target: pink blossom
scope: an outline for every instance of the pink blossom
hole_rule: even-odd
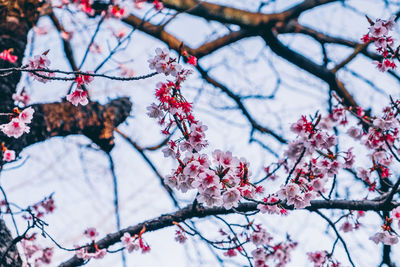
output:
[[[393,156],[392,155],[387,153],[384,151],[374,151],[374,153],[372,155],[373,159],[378,163],[385,166],[389,166],[391,164]]]
[[[105,248],[101,249],[99,249],[94,253],[93,258],[98,259],[103,259],[107,252]]]
[[[327,179],[315,179],[312,183],[313,190],[318,191],[323,191],[324,187],[325,184]]]
[[[396,128],[394,127],[398,126],[398,121],[394,118],[392,117],[388,117],[390,118],[376,118],[373,122],[373,124],[374,126],[383,130],[388,130],[391,128]]]
[[[164,180],[166,184],[172,188],[177,188],[178,186],[178,180],[176,176],[174,175],[169,175],[165,176]]]
[[[28,63],[30,68],[33,69],[47,69],[51,62],[50,61],[47,57],[48,56],[41,54],[43,55],[37,55],[32,58],[33,59],[28,59]]]
[[[370,171],[367,170],[361,167],[358,167],[357,170],[357,177],[358,177],[364,181],[369,181],[370,179]]]
[[[257,231],[255,231],[251,234],[250,239],[250,240],[254,245],[259,246],[264,245],[268,245],[271,240],[272,240],[272,236],[267,232],[263,229],[262,228]]]
[[[379,71],[384,72],[386,72],[388,69],[388,67],[381,62],[380,62],[376,60],[375,60],[371,63],[375,64]]]
[[[179,230],[178,229],[175,233],[175,239],[177,242],[182,244],[186,242],[187,238],[184,232]]]
[[[154,5],[155,10],[160,11],[164,8],[164,6],[162,2],[158,0],[154,0],[153,3],[153,7]]]
[[[277,204],[279,203],[279,199],[277,197],[273,196],[268,196],[270,197],[264,198],[263,202],[267,204],[266,205],[260,204],[257,205],[257,209],[258,209],[262,212],[260,213],[277,214],[281,214],[280,210],[281,210]],[[273,203],[276,203],[274,206]]]
[[[181,173],[177,176],[178,182],[178,184],[177,189],[183,192],[184,193],[191,189],[193,189],[193,185],[192,185],[194,178]]]
[[[288,199],[288,202],[292,203],[287,205],[290,205],[294,202],[292,202],[296,196],[298,196],[300,192],[300,189],[298,185],[296,184],[291,183],[287,185],[282,187],[280,191],[278,193],[279,198],[282,199]]]
[[[290,141],[287,149],[284,153],[285,156],[292,160],[297,160],[303,152],[304,146],[303,142],[299,140],[295,140],[297,141]]]
[[[2,50],[4,51],[0,53],[0,59],[7,61],[9,61],[11,63],[15,63],[17,61],[18,57],[14,55],[11,55],[11,52],[14,50],[11,48],[7,50]]]
[[[132,241],[132,239],[131,235],[127,232],[125,232],[123,236],[122,236],[120,240],[121,240],[122,245],[126,246],[128,244]]]
[[[125,232],[123,236],[122,236],[120,240],[121,240],[122,245],[126,246],[127,251],[130,253],[135,250],[139,250],[140,247],[138,243],[136,238],[132,237],[128,232]]]
[[[388,31],[388,29],[384,26],[382,21],[377,21],[374,25],[369,28],[369,31],[372,36],[376,38],[378,38],[387,35]]]
[[[259,247],[251,252],[252,255],[254,259],[254,263],[256,267],[264,267],[268,265],[266,265],[267,257],[267,253],[265,249],[261,247]]]
[[[394,15],[393,15],[389,17],[389,19],[383,22],[383,26],[386,27],[387,30],[389,31],[393,29],[396,24],[395,20],[396,16]]]
[[[84,259],[82,260],[87,260],[92,258],[97,259],[103,259],[107,252],[105,248],[103,249],[96,249],[96,251],[91,253],[87,251],[87,248],[82,248],[76,251],[76,257],[79,258]]]
[[[327,252],[325,251],[318,251],[314,252],[309,252],[307,253],[308,257],[309,260],[314,263],[314,267],[322,267],[323,265],[327,260]]]
[[[77,82],[77,86],[80,87],[83,85],[86,85],[92,82],[94,78],[91,74],[94,74],[93,70],[88,72],[88,75],[82,75],[80,74],[76,76],[75,82]]]
[[[384,49],[386,49],[387,45],[387,41],[386,38],[382,37],[378,38],[377,38],[374,43],[376,47]]]
[[[346,233],[349,232],[353,231],[354,229],[353,223],[352,225],[349,221],[347,221],[345,222],[341,225],[340,230],[341,230]]]
[[[228,249],[227,251],[223,253],[225,256],[229,257],[233,257],[237,256],[237,253],[235,249]]]
[[[238,205],[238,203],[241,197],[240,192],[237,188],[229,188],[231,189],[227,189],[227,191],[223,193],[222,197],[223,203],[223,207],[224,205],[225,209],[230,209],[233,207],[237,207]]]
[[[311,205],[310,201],[315,198],[315,194],[311,192],[307,192],[302,196],[298,196],[293,199],[292,200],[295,209],[302,209]]]
[[[192,161],[184,168],[183,173],[184,174],[188,176],[194,177],[195,176],[199,173],[200,169],[199,167],[200,167],[199,163],[196,161]]]
[[[220,150],[215,150],[212,154],[214,159],[214,163],[221,165],[225,167],[231,167],[234,161],[234,157],[233,159],[231,151],[223,152]]]
[[[183,70],[182,66],[176,62],[176,60],[170,57],[169,53],[170,53],[168,49],[164,48],[165,49],[158,48],[154,51],[156,52],[156,56],[155,57],[148,60],[150,69],[154,69],[159,73],[163,73],[167,76],[171,74],[173,76],[178,78],[181,73]]]
[[[204,203],[208,206],[210,207],[215,206],[221,206],[223,202],[221,196],[220,191],[220,187],[218,186],[211,186],[213,187],[209,187],[198,195],[197,199],[199,202],[200,203]]]
[[[31,123],[33,117],[33,113],[36,111],[31,107],[29,107],[25,109],[20,113],[19,118],[21,122],[27,124],[27,123]]]
[[[195,66],[197,65],[197,58],[191,55],[190,55],[187,60],[188,60],[188,64]]]
[[[50,66],[50,61],[47,57],[47,56],[43,54],[41,55],[37,55],[30,59],[28,59],[28,65],[29,69],[46,69],[47,71],[49,64]],[[49,82],[51,78],[55,76],[54,72],[36,71],[34,72],[28,72],[28,75],[39,81],[44,83]]]
[[[171,75],[175,77],[177,77],[179,72],[182,70],[182,66],[175,62],[171,62],[170,64],[169,62],[169,70],[168,70]]]
[[[15,160],[15,151],[13,150],[8,150],[7,148],[7,150],[3,152],[3,161],[10,162],[14,160]]]
[[[396,65],[393,60],[385,59],[381,62],[377,61],[376,60],[372,62],[377,66],[377,67],[379,71],[384,72],[386,72],[389,68],[394,69],[396,68]]]
[[[154,103],[151,104],[151,105],[146,108],[148,110],[147,115],[152,118],[157,118],[161,119],[164,115],[164,113],[159,106]]]
[[[391,234],[387,231],[383,231],[385,232],[379,232],[368,238],[377,244],[381,242],[382,243],[386,245],[393,245],[398,243],[398,238],[396,235],[392,234]]]
[[[77,106],[80,104],[84,106],[88,104],[89,100],[88,102],[87,94],[88,95],[87,91],[83,91],[82,89],[76,89],[75,91],[71,93],[66,96],[66,99],[74,105]]]
[[[220,181],[219,177],[216,175],[214,171],[206,169],[198,175],[197,179],[196,177],[192,184],[193,186],[199,189],[199,191],[203,191],[210,187],[217,186],[219,185]]]
[[[97,228],[91,227],[89,228],[88,228],[84,231],[84,235],[88,238],[92,240],[96,240],[95,239],[99,234],[96,229]]]
[[[43,248],[35,243],[36,238],[35,235],[37,234],[33,234],[29,239],[23,239],[21,243],[25,255],[27,260],[28,260],[27,265],[28,266],[41,266],[41,263],[48,264],[50,264],[52,260],[53,252],[53,248],[47,247],[48,248]]]
[[[25,106],[28,105],[28,104],[30,100],[30,97],[24,90],[19,94],[14,93],[12,96],[12,98],[13,100],[21,103]]]
[[[347,168],[352,168],[352,167],[354,163],[354,159],[355,157],[352,151],[353,148],[350,148],[346,153],[346,157],[344,158],[345,160],[344,167]]]
[[[394,220],[398,222],[398,226],[400,229],[400,206],[396,208],[391,211],[391,216],[393,219]]]
[[[163,149],[162,150],[163,154],[164,152],[164,157],[175,157],[176,155],[175,151],[172,149],[168,147],[167,147]]]
[[[181,142],[179,148],[180,146],[181,151],[192,151],[193,149],[193,147],[190,142],[186,141],[183,141]]]
[[[9,137],[19,138],[21,136],[25,133],[29,133],[31,128],[21,121],[20,122],[20,118],[14,118],[7,124],[0,125],[0,128],[3,132],[5,134]]]
[[[193,73],[193,70],[187,69],[182,69],[178,74],[176,78],[178,82],[179,81],[182,82],[186,80],[189,75]]]
[[[115,18],[120,19],[121,19],[127,15],[127,13],[125,9],[118,6],[119,5],[113,5],[115,6],[110,6],[110,12]]]
[[[393,59],[384,59],[383,62],[384,66],[385,64],[386,69],[387,69],[391,68],[393,71],[396,67],[396,65]]]
[[[351,126],[353,127],[351,127],[347,130],[347,134],[351,137],[357,140],[361,139],[363,135],[363,130],[357,127]]]
[[[396,208],[391,211],[392,217],[394,220],[399,220],[400,222],[400,206]]]

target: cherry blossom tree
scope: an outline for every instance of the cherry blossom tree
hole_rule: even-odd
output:
[[[400,61],[397,20],[400,15],[400,4],[395,1],[377,1],[366,6],[356,1],[315,0],[293,1],[199,1],[195,0],[63,1],[16,0],[0,2],[0,92],[1,176],[0,191],[0,266],[77,266],[85,264],[131,266],[143,254],[142,261],[169,265],[151,255],[163,252],[169,259],[174,251],[165,249],[165,244],[174,242],[190,251],[196,251],[199,265],[208,266],[395,266],[400,259],[396,254],[400,216],[398,167],[400,163],[399,130],[400,99],[396,86],[400,79],[396,69]],[[107,210],[108,193],[112,195],[111,214]],[[56,176],[62,177],[71,170],[75,173],[57,181]],[[173,229],[167,238],[158,234]],[[53,155],[58,150],[66,162]],[[135,159],[130,155],[132,147],[137,154]],[[67,191],[72,184],[75,192]]]

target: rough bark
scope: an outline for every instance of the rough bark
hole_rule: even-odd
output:
[[[11,267],[22,266],[22,264],[20,256],[19,256],[17,248],[15,244],[13,244],[13,239],[10,232],[6,226],[4,221],[1,218],[0,221],[0,267]],[[3,256],[6,251],[8,252],[2,261]]]

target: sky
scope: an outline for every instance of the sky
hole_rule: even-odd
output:
[[[22,206],[30,205],[53,193],[57,209],[53,214],[46,216],[47,230],[56,241],[68,248],[86,243],[82,233],[87,227],[97,227],[101,237],[116,230],[112,176],[107,155],[92,145],[90,140],[82,136],[54,137],[25,149],[17,162],[6,165],[0,179],[10,201]],[[260,38],[248,38],[215,52],[198,62],[214,77],[240,95],[274,95],[273,98],[249,98],[244,103],[258,122],[271,128],[289,139],[295,137],[287,130],[300,116],[326,112],[328,100],[327,85],[273,54]],[[250,126],[232,101],[217,89],[205,83],[196,72],[183,86],[183,94],[194,103],[195,115],[208,126],[207,137],[210,144],[205,152],[211,152],[215,149],[230,150],[235,156],[247,158],[254,179],[262,177],[264,167],[277,160],[276,156],[254,142],[249,144]],[[175,210],[174,206],[155,175],[140,155],[115,132],[115,147],[112,151],[118,183],[121,224],[126,227]],[[166,78],[161,75],[149,79],[129,82],[117,82],[96,78],[89,88],[91,98],[102,103],[121,96],[129,96],[134,105],[131,116],[118,128],[142,146],[158,144],[163,138],[156,122],[147,117],[145,108],[153,102],[155,85]],[[364,14],[374,18],[387,18],[399,8],[398,1],[386,8],[381,1],[346,1],[346,7],[339,3],[327,5],[307,12],[299,18],[299,22],[332,35],[358,41],[369,29]],[[300,244],[293,254],[290,266],[311,266],[305,257],[305,252],[323,249],[330,250],[335,239],[334,233],[318,215],[304,211],[295,211],[285,218],[268,215],[256,216],[256,221],[263,224],[278,240],[284,240],[287,233]],[[127,266],[217,266],[216,259],[205,244],[192,237],[184,246],[174,241],[175,228],[170,227],[144,235],[152,251],[145,255],[135,252],[127,256]],[[397,81],[388,75],[378,72],[369,59],[359,56],[338,74],[359,103],[377,113],[387,104],[389,95],[399,97]],[[153,55],[156,47],[166,47],[163,43],[139,31],[135,31],[125,49],[117,54],[100,72],[118,75],[117,67],[121,62],[133,69],[136,75],[151,73],[147,61]],[[193,47],[226,34],[230,26],[208,21],[180,13],[165,29]],[[376,214],[370,213],[363,220],[365,229],[356,234],[343,234],[350,247],[358,266],[377,266],[382,249],[367,239],[378,230],[380,223]],[[26,56],[37,55],[48,49],[52,68],[69,70],[58,32],[47,17],[42,17],[37,26],[49,32],[44,36],[30,31]],[[83,15],[55,9],[56,14],[67,30],[75,32],[71,41],[74,48],[74,55],[79,63],[97,25],[98,19],[89,20]],[[25,88],[32,98],[32,103],[45,103],[62,100],[71,85],[57,80],[43,84],[23,76],[18,88]],[[116,45],[115,39],[110,37],[111,32],[129,27],[121,22],[112,19],[103,24],[95,42],[103,47],[103,53],[90,53],[81,70],[94,69],[107,54],[107,49]],[[320,45],[308,37],[290,34],[279,37],[287,45],[321,64],[322,60]],[[176,164],[158,151],[146,152],[163,175],[169,174]],[[327,67],[333,66],[349,55],[353,50],[327,44],[327,53],[334,60]],[[360,197],[361,186],[344,176],[339,194]],[[216,235],[221,225],[214,219],[195,220],[198,227],[211,237]],[[122,266],[120,253],[106,255],[104,260],[91,260],[87,266]],[[253,136],[264,143],[282,158],[285,147],[268,136],[257,133]],[[281,11],[300,1],[272,1],[260,11],[266,13]],[[208,1],[256,11],[260,1]],[[54,265],[70,258],[73,253],[55,250]],[[196,192],[177,195],[183,206],[193,201]],[[338,245],[334,255],[347,266],[348,262],[342,246]],[[355,71],[376,85],[376,89],[353,75],[349,70]],[[281,181],[268,184],[267,191],[272,193],[278,189]],[[130,8],[132,13],[143,16],[151,6],[146,6],[141,10]],[[38,242],[44,246],[54,246],[50,240],[41,238]],[[157,23],[165,17],[165,12],[153,17],[152,22]],[[392,255],[395,261],[400,261],[398,248],[394,248]],[[27,222],[18,218],[18,225],[22,230]],[[227,216],[232,221],[244,221],[238,216]],[[237,266],[228,259],[223,266]],[[237,259],[240,266],[247,263],[241,259]],[[364,152],[356,146],[361,158]],[[400,31],[396,25],[395,38]],[[343,145],[350,141],[343,137]],[[339,212],[331,212],[338,217]]]

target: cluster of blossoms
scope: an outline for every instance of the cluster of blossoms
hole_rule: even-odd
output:
[[[290,142],[279,165],[283,165],[287,176],[287,181],[278,191],[265,197],[257,206],[262,213],[287,214],[285,206],[292,206],[297,210],[311,205],[311,200],[321,197],[328,191],[326,186],[341,169],[355,169],[356,176],[363,181],[370,191],[374,191],[378,179],[387,179],[391,174],[389,170],[393,157],[392,147],[397,151],[395,142],[399,137],[399,121],[395,118],[399,111],[400,101],[385,109],[382,116],[370,118],[366,116],[361,108],[349,108],[339,105],[335,106],[328,116],[318,116],[309,119],[304,116],[291,126],[291,131],[297,135],[296,139]],[[165,126],[163,133],[168,134],[171,127],[176,125],[182,131],[183,137],[176,140],[170,140],[163,150],[164,156],[176,159],[180,166],[165,178],[166,185],[184,192],[194,189],[198,192],[196,199],[200,203],[210,207],[215,206],[230,209],[237,207],[242,199],[255,201],[259,193],[263,193],[263,188],[250,182],[249,162],[233,156],[231,152],[216,150],[209,156],[200,152],[208,145],[204,135],[207,127],[195,119],[191,112],[191,106],[181,94],[180,85],[183,80],[179,77],[185,70],[176,63],[176,59],[170,57],[168,50],[157,49],[155,58],[149,60],[150,67],[160,73],[175,76],[175,81],[157,84],[156,94],[159,104],[151,104],[148,108],[148,115],[159,120],[160,125]],[[269,250],[265,249],[270,241],[270,237],[264,230],[254,231],[249,240],[257,246],[262,245],[252,252],[255,266],[266,266],[266,261],[271,258],[277,259],[279,266],[284,266],[289,260],[288,251],[295,247],[295,243],[281,244]],[[332,128],[345,125],[349,136],[371,151],[368,155],[372,162],[372,168],[355,167],[355,156],[352,148],[338,152],[337,139]],[[322,251],[307,253],[310,260],[317,266],[339,266],[338,262],[332,259],[332,255]],[[394,245],[399,240],[387,223],[383,230],[370,238],[374,241]],[[345,232],[354,231],[361,226],[358,219],[364,216],[364,212],[358,211],[356,217],[351,212],[339,229]],[[360,119],[360,125],[350,126],[346,114],[351,112]],[[224,254],[231,257],[241,253],[241,245],[228,250]],[[184,231],[176,231],[177,242],[184,242],[186,238]],[[400,221],[400,207],[392,212],[394,219]],[[391,21],[378,23],[391,30]],[[275,179],[277,175],[271,174]]]
[[[87,245],[83,247],[77,247],[76,256],[85,260],[94,259],[101,259],[105,256],[107,252],[105,248],[100,249],[95,242],[96,238],[99,234],[95,228],[91,227],[84,231],[84,235],[91,240],[91,244]],[[125,247],[130,254],[133,251],[141,249],[142,253],[146,253],[150,251],[150,246],[143,240],[142,236],[146,229],[145,230],[145,226],[138,235],[131,236],[127,231],[121,238],[121,242]]]
[[[114,18],[121,19],[128,15],[128,13],[126,9],[121,7],[118,5],[113,5],[109,7],[109,14],[111,14]]]
[[[339,229],[344,232],[347,233],[347,232],[351,232],[360,228],[361,226],[361,224],[359,220],[361,217],[365,216],[365,212],[363,211],[357,211],[357,215],[353,217],[353,213],[351,213],[347,216],[346,217],[346,221],[341,225]]]
[[[84,231],[84,236],[91,240],[91,244],[87,245],[83,247],[76,246],[77,248],[76,252],[76,256],[84,260],[95,259],[103,259],[107,252],[105,248],[101,249],[100,250],[95,242],[96,238],[99,234],[95,228],[91,227]]]
[[[123,246],[124,245],[128,252],[130,253],[133,251],[139,250],[140,249],[142,253],[146,253],[150,251],[150,246],[146,243],[144,241],[142,237],[143,232],[144,234],[145,229],[144,227],[138,235],[131,236],[129,233],[126,232],[121,238],[121,242]]]
[[[53,2],[53,6],[56,7],[60,8],[65,7],[71,4],[72,4],[79,10],[85,13],[89,16],[94,16],[95,14],[95,10],[92,8],[93,0],[61,0],[61,3],[57,4],[54,4]]]
[[[50,65],[50,60],[46,57],[47,52],[46,52],[41,55],[37,55],[32,58],[28,60],[28,68],[34,70],[42,69],[44,70],[48,70],[48,66]],[[42,71],[31,71],[33,72],[28,72],[28,75],[39,81],[44,83],[48,82],[51,78],[55,76],[56,75],[52,72]]]
[[[175,241],[177,241],[177,242],[182,244],[186,242],[187,238],[186,233],[185,235],[185,231],[181,230],[176,230],[175,235]]]
[[[261,212],[286,214],[286,210],[278,205],[273,205],[284,201],[286,205],[292,205],[297,209],[310,206],[310,201],[316,198],[326,191],[325,185],[330,178],[337,174],[340,168],[351,168],[354,161],[354,156],[351,149],[341,154],[332,152],[337,144],[336,136],[328,131],[336,124],[341,124],[346,121],[345,114],[342,108],[336,108],[330,115],[323,118],[320,116],[313,121],[308,119],[304,116],[291,126],[291,131],[297,135],[297,139],[289,143],[288,148],[285,152],[286,159],[284,163],[288,176],[286,184],[276,193],[264,198],[265,205],[259,203],[258,207]]]
[[[14,93],[12,96],[12,99],[18,103],[23,104],[21,105],[26,106],[28,105],[30,101],[30,97],[28,93],[24,90],[23,90],[18,94]]]
[[[88,105],[88,92],[82,89],[84,85],[87,85],[93,81],[93,72],[87,72],[87,74],[80,74],[76,75],[75,81],[77,84],[77,88],[72,92],[66,96],[67,101],[71,102],[73,105],[78,106],[79,104],[84,105]],[[34,56],[33,60],[29,58],[27,67],[32,70],[37,69],[47,69],[51,61],[46,57],[47,52],[43,53],[45,54]],[[32,71],[34,72],[28,72],[28,75],[32,76],[39,81],[45,83],[55,76],[54,72]],[[20,95],[14,94],[13,97],[14,100],[25,104],[29,100],[29,96],[23,91]]]
[[[75,80],[77,84],[77,88],[72,92],[66,96],[67,101],[71,102],[73,105],[78,106],[79,104],[84,105],[82,106],[87,105],[89,101],[87,97],[88,97],[88,92],[82,89],[83,87],[81,86],[91,83],[93,80],[93,76],[91,76],[92,72],[89,72],[88,75],[84,75],[78,74]]]
[[[369,29],[369,33],[365,34],[361,39],[364,43],[366,43],[373,41],[376,47],[376,51],[384,57],[383,62],[375,61],[373,62],[381,72],[385,72],[389,69],[396,69],[396,64],[394,63],[394,59],[397,55],[396,49],[394,47],[394,41],[393,37],[388,34],[394,28],[395,24],[395,17],[393,14],[388,20],[384,20],[378,19],[374,23],[372,20],[368,19],[371,25]]]
[[[168,49],[166,48],[162,49],[160,48],[155,49],[156,55],[155,57],[148,60],[150,69],[154,69],[159,73],[163,73],[167,76],[170,74],[175,77],[177,77],[179,73],[182,69],[182,66],[178,63],[177,62],[176,58],[170,57],[170,53]]]
[[[212,154],[212,160],[210,160],[206,154],[200,154],[197,149],[195,153],[187,152],[183,160],[178,159],[181,164],[173,173],[172,175],[166,176],[166,184],[183,192],[193,189],[197,189],[198,193],[197,198],[198,202],[210,206],[222,206],[228,209],[238,206],[239,202],[242,198],[254,198],[256,194],[262,192],[262,187],[258,187],[253,185],[248,181],[251,174],[248,169],[248,163],[244,159],[240,159],[232,156],[231,152],[223,152],[219,150],[215,150]]]
[[[30,220],[34,219],[32,217],[39,219],[43,218],[46,215],[52,213],[55,209],[55,203],[53,198],[51,194],[49,197],[46,197],[42,200],[28,207],[29,215],[25,215],[25,213],[22,217],[26,220]]]
[[[290,255],[291,251],[297,247],[297,242],[294,242],[289,239],[285,242],[280,242],[276,244],[272,244],[273,239],[271,235],[258,225],[254,232],[250,236],[250,241],[257,247],[250,253],[253,257],[255,267],[266,267],[270,265],[266,264],[270,261],[272,261],[276,264],[273,266],[278,266],[282,267],[286,265],[291,259]]]
[[[362,135],[358,134],[351,136],[358,140],[366,147],[373,151],[371,154],[372,163],[372,167],[368,169],[360,168],[362,167],[357,168],[357,173],[358,177],[371,186],[370,189],[373,190],[377,182],[372,182],[372,174],[375,173],[379,177],[383,179],[390,177],[391,174],[389,169],[392,164],[393,156],[391,150],[399,136],[400,125],[398,119],[395,118],[395,113],[396,111],[389,107],[385,108],[382,116],[368,121],[371,125],[366,133]]]
[[[87,247],[79,248],[76,252],[77,259],[78,258],[80,258],[86,261],[93,258],[94,259],[102,259],[107,254],[106,249],[99,249],[97,245],[96,244],[92,244],[94,245],[90,248],[94,247],[92,248],[94,249],[90,249]],[[88,252],[91,250],[93,250],[93,252]]]
[[[195,120],[191,110],[192,106],[185,99],[181,94],[180,89],[180,85],[186,78],[190,71],[184,69],[176,61],[176,59],[171,57],[168,50],[157,48],[155,57],[149,60],[150,68],[155,69],[161,73],[174,76],[176,80],[158,84],[155,94],[160,103],[158,104],[151,104],[148,108],[148,116],[159,119],[159,123],[166,126],[163,131],[167,135],[172,125],[177,125],[182,131],[184,138],[169,141],[167,147],[163,149],[164,156],[176,158],[180,165],[171,175],[165,177],[166,184],[183,192],[186,192],[191,189],[197,189],[199,193],[197,197],[198,202],[206,204],[208,206],[223,206],[227,209],[238,206],[241,197],[254,198],[255,194],[262,192],[262,188],[252,185],[249,181],[250,173],[248,169],[249,163],[244,159],[233,157],[231,152],[225,152],[218,150],[214,150],[211,160],[208,155],[200,153],[208,144],[205,138],[205,132],[208,128],[200,122]],[[169,121],[167,121],[167,115],[169,115]],[[183,157],[182,152],[186,152]]]
[[[332,255],[330,254],[326,251],[316,251],[314,252],[309,252],[307,253],[309,261],[311,261],[314,265],[314,267],[338,267],[342,265],[339,262],[332,259]]]
[[[13,112],[11,116],[11,120],[9,123],[0,125],[0,130],[9,137],[19,138],[21,136],[25,133],[29,133],[30,129],[31,128],[27,125],[31,122],[33,117],[34,109],[30,107],[29,107],[21,111],[18,108],[14,108]]]
[[[52,259],[53,253],[53,248],[43,248],[35,243],[36,239],[36,234],[33,234],[33,235],[27,238],[22,240],[21,244],[24,252],[24,254],[26,257],[26,261],[23,262],[23,266],[40,266],[43,264],[50,264]]]
[[[370,237],[370,241],[371,240],[377,244],[382,243],[386,245],[394,245],[398,243],[399,241],[398,234],[392,229],[391,225],[393,221],[397,221],[398,227],[399,229],[400,227],[400,207],[397,207],[391,211],[391,218],[387,217],[383,226],[382,227],[381,231],[376,233]]]
[[[153,2],[152,3],[155,10],[160,11],[164,8],[164,6],[161,0],[153,0]],[[134,3],[136,8],[140,9],[144,7],[142,6],[147,2],[149,2],[146,0],[135,0]]]
[[[55,208],[55,204],[54,200],[51,195],[48,197],[47,197],[38,203],[34,204],[31,208],[33,213],[37,218],[41,218],[42,217],[46,214],[49,214],[53,212]]]
[[[191,104],[186,101],[181,94],[180,87],[182,73],[187,73],[181,66],[171,65],[177,61],[171,58],[167,50],[157,49],[155,58],[149,60],[150,67],[166,75],[172,75],[176,80],[158,84],[156,91],[156,96],[160,103],[148,106],[148,115],[153,118],[158,118],[160,125],[166,125],[162,133],[168,134],[172,125],[176,125],[181,130],[183,137],[176,140],[170,140],[163,150],[164,156],[176,159],[179,163],[178,169],[173,170],[172,174],[165,177],[166,184],[183,192],[193,189],[198,191],[196,199],[200,203],[210,207],[216,206],[231,209],[237,207],[241,199],[255,199],[258,194],[263,193],[263,188],[250,183],[251,172],[249,170],[249,164],[245,159],[235,157],[228,151],[215,150],[210,157],[200,152],[208,145],[205,135],[207,127],[195,119],[191,112]],[[291,241],[270,245],[272,237],[259,226],[248,238],[257,248],[252,253],[256,266],[266,266],[267,261],[275,261],[278,266],[283,266],[290,261],[290,251],[296,247],[297,243]],[[232,236],[227,242],[232,244],[235,248],[229,248],[223,255],[231,257],[243,252],[242,248]],[[185,231],[182,229],[176,232],[175,240],[183,244],[186,239]],[[185,55],[187,62],[195,66],[196,61]]]
[[[87,16],[92,17],[96,15],[101,15],[107,17],[107,18],[112,17],[117,19],[121,19],[125,17],[129,14],[126,2],[122,1],[113,1],[109,3],[111,4],[97,6],[93,5],[95,1],[91,0],[60,0],[54,4],[53,2],[53,7],[64,8],[72,4],[77,10],[84,12]],[[157,11],[161,11],[164,7],[164,6],[161,0],[153,0],[152,4],[153,8]],[[143,8],[144,4],[150,1],[146,0],[134,0],[133,6],[139,9]],[[108,5],[108,10],[106,9]]]

